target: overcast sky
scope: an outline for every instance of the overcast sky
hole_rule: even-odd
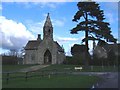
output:
[[[30,40],[34,40],[37,38],[37,34],[41,34],[41,38],[43,38],[43,27],[46,17],[47,13],[49,12],[53,26],[54,30],[53,28],[54,39],[56,42],[57,40],[60,45],[63,45],[64,49],[65,49],[66,55],[70,55],[70,50],[72,45],[73,46],[75,44],[81,44],[81,41],[84,37],[84,32],[79,32],[79,34],[70,34],[70,30],[74,27],[75,27],[77,23],[73,22],[72,23],[72,19],[75,14],[78,10],[77,6],[77,2],[2,2],[2,5],[0,5],[0,9],[2,12],[1,16],[0,17],[0,24],[1,22],[0,28],[1,26],[0,35],[0,43],[2,46],[2,48],[0,48],[0,53],[2,53],[10,49],[20,49],[25,46],[29,39]],[[111,31],[115,38],[118,38],[118,3],[116,2],[99,2],[101,9],[104,10],[106,21],[110,23]],[[89,45],[90,50],[92,47],[92,43],[90,40]]]

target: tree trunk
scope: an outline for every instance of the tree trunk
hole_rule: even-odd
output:
[[[86,49],[86,58],[85,63],[85,67],[88,67],[89,63],[88,64],[89,58],[88,54],[89,55],[88,49],[89,51],[88,44],[88,40],[85,41]],[[85,33],[85,38],[88,38],[88,25],[86,24],[87,31],[86,29]],[[88,21],[88,14],[86,12],[85,17],[85,21]]]

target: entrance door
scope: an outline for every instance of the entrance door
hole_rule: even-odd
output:
[[[44,64],[51,64],[52,58],[51,54],[49,50],[45,50],[47,51],[44,53]]]

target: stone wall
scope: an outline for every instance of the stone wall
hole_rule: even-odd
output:
[[[37,50],[26,50],[25,58],[24,63],[25,64],[37,64],[38,63],[37,60]]]

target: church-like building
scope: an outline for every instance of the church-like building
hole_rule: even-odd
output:
[[[53,38],[53,28],[52,23],[50,19],[49,12],[46,19],[46,20],[43,27],[43,39],[42,41],[41,36],[42,35],[38,34],[37,40],[33,40],[29,41],[28,42],[25,47],[25,51],[24,64],[59,64],[63,63],[63,62],[65,58],[65,53],[63,47],[60,46],[57,42],[58,41],[54,41]]]

